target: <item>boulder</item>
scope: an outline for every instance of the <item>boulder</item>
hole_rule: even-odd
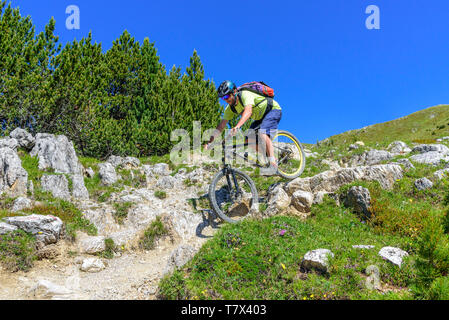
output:
[[[186,244],[183,244],[174,249],[170,255],[166,266],[163,272],[164,275],[173,271],[177,268],[184,266],[187,262],[191,260],[196,253],[198,251],[195,248],[190,245]]]
[[[328,193],[334,193],[342,186],[353,182],[357,180],[368,181],[378,181],[383,189],[391,189],[396,180],[403,178],[403,171],[400,165],[394,164],[381,164],[383,165],[366,166],[350,168],[345,168],[335,171],[331,170],[323,172],[312,177],[302,178],[297,178],[287,183],[284,188],[289,195],[292,195],[295,191],[300,190],[315,194],[320,191]]]
[[[403,257],[408,256],[407,252],[398,248],[387,246],[389,247],[382,247],[378,254],[384,259],[396,265],[401,266]]]
[[[140,160],[134,157],[123,157],[112,155],[108,158],[107,162],[111,164],[114,168],[118,168],[127,169],[136,168],[140,166]]]
[[[43,215],[31,214],[33,215],[25,216],[9,217],[4,221],[8,224],[13,225],[20,229],[30,233],[36,236],[36,240],[38,241],[40,246],[55,243],[59,240],[62,235],[64,225],[60,218],[49,215],[45,216]]]
[[[0,148],[0,196],[3,192],[9,197],[26,196],[27,192],[27,188],[28,174],[22,166],[21,160],[15,151],[9,148]]]
[[[102,271],[106,267],[102,260],[98,258],[86,258],[88,259],[84,259],[80,268],[80,270],[85,272],[89,272],[93,273]]]
[[[402,165],[406,170],[413,169],[415,168],[413,164],[411,163],[409,159],[405,158],[401,159],[398,159],[396,162]]]
[[[22,210],[26,208],[30,208],[32,206],[32,202],[30,199],[23,197],[19,197],[14,200],[13,205],[11,209],[12,212],[17,212]]]
[[[354,186],[349,189],[347,194],[343,202],[345,206],[351,207],[359,214],[369,218],[371,214],[369,210],[371,200],[370,193],[368,189],[361,186]]]
[[[3,222],[0,222],[0,235],[1,235],[14,231],[18,229],[16,226]]]
[[[446,155],[449,154],[449,148],[446,146],[442,144],[422,144],[413,148],[412,151],[414,153],[416,152],[421,154],[429,152],[436,152],[441,153]]]
[[[12,138],[16,139],[20,147],[27,149],[25,150],[30,150],[34,147],[35,143],[35,138],[29,133],[25,130],[20,128],[16,128],[11,132],[9,136]]]
[[[404,142],[400,141],[393,141],[387,148],[387,149],[390,153],[394,155],[394,156],[399,155],[407,154],[411,152],[411,150]]]
[[[363,165],[371,165],[378,164],[383,161],[392,159],[393,155],[389,152],[384,150],[369,150],[360,155],[356,155],[352,157],[350,161],[350,165],[353,167]]]
[[[72,182],[72,196],[77,199],[89,199],[89,193],[84,183],[84,177],[81,175],[73,175],[71,176]]]
[[[309,213],[314,199],[313,194],[309,192],[300,190],[298,190],[293,193],[291,200],[292,205],[300,212],[303,213]]]
[[[1,138],[0,141],[0,148],[9,148],[15,151],[17,151],[17,149],[19,145],[17,140],[12,138],[7,137],[5,138]]]
[[[83,175],[83,168],[77,157],[73,144],[73,142],[69,141],[67,137],[63,135],[54,136],[53,134],[39,133],[36,136],[36,141],[34,146],[30,153],[31,156],[38,156],[39,164],[38,166],[39,170],[44,170],[48,168],[52,168],[57,173],[76,174]]]
[[[172,189],[174,186],[176,182],[176,180],[174,177],[170,176],[165,176],[157,180],[156,187],[158,188],[167,190],[168,189]]]
[[[47,191],[51,192],[54,197],[59,198],[66,200],[70,199],[70,194],[68,186],[68,181],[65,175],[43,175],[41,178],[41,186],[43,191]]]
[[[99,166],[99,175],[101,180],[104,185],[111,185],[117,182],[118,181],[118,177],[115,170],[114,166],[109,162],[104,162],[106,163],[101,163],[97,166]]]
[[[414,184],[417,189],[419,190],[423,190],[428,189],[433,187],[433,183],[428,179],[424,177],[425,178],[422,178],[415,180]]]
[[[153,166],[153,170],[152,170],[154,174],[156,174],[160,176],[165,176],[169,175],[171,171],[170,172],[169,165],[165,163],[158,163]]]
[[[372,249],[376,247],[372,245],[371,245],[352,245],[352,248],[357,249]]]
[[[88,178],[92,178],[96,175],[95,174],[94,170],[90,167],[88,167],[88,168],[84,170],[85,177],[86,175]]]
[[[443,153],[436,151],[430,151],[428,152],[423,153],[419,154],[416,154],[410,157],[411,160],[415,162],[420,163],[434,165],[438,165],[443,161],[449,161],[449,156]]]
[[[286,209],[287,209],[291,202],[290,198],[283,188],[279,185],[279,186],[275,188],[272,192],[269,192],[269,197],[267,209],[265,210],[264,215],[268,216],[272,216],[280,213]]]
[[[80,241],[80,245],[79,243],[81,253],[95,254],[98,253],[102,252],[106,249],[105,242],[105,237],[101,236],[88,236]]]
[[[79,297],[73,291],[69,289],[64,286],[58,285],[48,280],[39,280],[37,284],[31,289],[30,294],[36,299],[41,300],[45,299],[56,300],[71,300]]]
[[[305,254],[301,262],[301,267],[307,271],[315,270],[322,273],[326,273],[328,270],[328,257],[334,257],[334,254],[330,250],[326,249],[317,249],[308,252]]]

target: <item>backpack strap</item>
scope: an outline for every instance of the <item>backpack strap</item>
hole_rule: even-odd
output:
[[[263,117],[272,109],[273,105],[273,99],[271,98],[266,97],[266,98],[260,101],[256,104],[253,106],[256,107],[260,104],[266,100],[268,100],[268,102],[266,110],[268,110],[268,109],[270,105],[270,109],[268,112],[266,111]],[[243,102],[241,96],[241,92],[240,90],[237,94],[237,96],[241,105],[244,107]],[[235,108],[235,105],[229,105],[230,108],[233,113],[238,114],[238,113]],[[245,90],[244,88],[243,90]]]

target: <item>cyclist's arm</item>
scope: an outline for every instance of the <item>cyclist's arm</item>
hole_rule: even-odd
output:
[[[241,118],[237,124],[235,128],[236,129],[240,129],[251,116],[252,115],[252,111],[253,105],[246,105],[242,114]]]
[[[214,141],[214,140],[217,136],[221,134],[221,133],[224,129],[225,128],[228,121],[229,120],[223,119],[222,119],[220,123],[218,125],[215,131],[210,138],[209,142],[207,143],[209,144]]]

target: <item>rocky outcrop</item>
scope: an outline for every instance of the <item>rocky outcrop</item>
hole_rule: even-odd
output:
[[[3,192],[6,196],[11,197],[26,196],[27,190],[28,173],[26,171],[22,166],[21,161],[15,150],[5,147],[0,149],[0,196]]]
[[[107,163],[103,163],[99,164],[99,175],[103,184],[106,185],[111,185],[117,182],[118,181],[118,177],[114,167],[110,162],[105,162]]]
[[[299,190],[315,193],[321,191],[329,193],[335,192],[342,186],[358,180],[365,181],[378,181],[383,188],[387,189],[391,189],[396,180],[403,178],[403,170],[398,164],[384,164],[382,165],[366,166],[350,168],[345,168],[335,171],[326,171],[312,177],[304,178],[297,178],[286,184],[285,189],[290,196],[296,191]]]
[[[41,187],[43,191],[47,191],[52,193],[53,197],[60,198],[65,200],[70,199],[70,194],[68,185],[68,181],[65,175],[43,175],[41,179]]]
[[[63,233],[63,223],[60,218],[48,215],[46,216],[42,215],[32,214],[33,215],[25,216],[9,217],[4,220],[7,224],[15,226],[20,229],[30,233],[36,236],[36,239],[40,247],[50,244],[55,243],[59,240]]]
[[[363,187],[359,186],[352,186],[348,191],[343,201],[344,205],[353,208],[355,212],[363,217],[368,218],[371,216],[369,209],[371,203],[371,199],[369,190]]]
[[[411,152],[412,151],[407,145],[407,144],[401,141],[393,141],[387,148],[387,150],[394,156],[407,154]]]
[[[12,138],[7,137],[5,138],[1,138],[0,141],[0,149],[3,148],[9,148],[15,151],[17,151],[18,145],[19,145],[17,140]]]
[[[177,268],[179,268],[186,264],[190,259],[192,259],[198,250],[193,247],[192,246],[187,244],[184,244],[179,246],[174,250],[173,251],[170,256],[163,272],[164,275],[172,272]]]
[[[434,172],[434,176],[437,180],[441,180],[441,179],[449,177],[449,168],[445,168],[445,169],[438,170]]]
[[[352,167],[358,166],[362,166],[378,164],[383,161],[392,159],[394,155],[387,151],[383,150],[369,150],[360,155],[356,155],[351,158],[350,162],[349,162]]]
[[[302,178],[297,178],[283,185],[280,185],[269,191],[269,197],[268,206],[264,214],[269,216],[275,214],[290,211],[293,213],[309,213],[312,205],[321,202],[325,193],[332,196],[341,186],[358,181],[378,181],[383,189],[391,189],[396,180],[401,179],[403,175],[403,171],[400,165],[396,164],[384,164],[382,165],[366,166],[325,171],[312,177]],[[369,214],[365,205],[352,203],[365,214]],[[361,197],[360,201],[364,198],[368,202],[368,197]],[[285,194],[278,189],[282,187]]]
[[[412,149],[412,153],[418,153],[411,156],[410,159],[415,162],[434,165],[439,165],[443,161],[449,161],[449,148],[444,145],[440,144],[426,144],[417,146]]]
[[[10,137],[15,139],[17,141],[19,146],[27,150],[31,150],[34,147],[35,143],[35,138],[29,133],[25,130],[20,128],[16,128],[10,133]]]
[[[81,175],[83,174],[83,168],[77,157],[73,144],[73,142],[69,141],[66,136],[62,135],[56,136],[52,134],[42,133],[38,133],[36,136],[35,146],[30,153],[31,156],[38,156],[39,164],[38,166],[40,170],[53,169],[55,173],[61,173]]]
[[[123,157],[111,155],[106,162],[109,163],[115,168],[128,169],[137,168],[141,165],[140,160],[134,157]]]

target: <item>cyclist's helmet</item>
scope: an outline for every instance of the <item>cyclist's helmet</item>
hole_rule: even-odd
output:
[[[228,80],[222,82],[219,87],[217,91],[218,95],[220,98],[228,94],[233,93],[234,89],[236,89],[237,88],[235,84],[232,82]]]

